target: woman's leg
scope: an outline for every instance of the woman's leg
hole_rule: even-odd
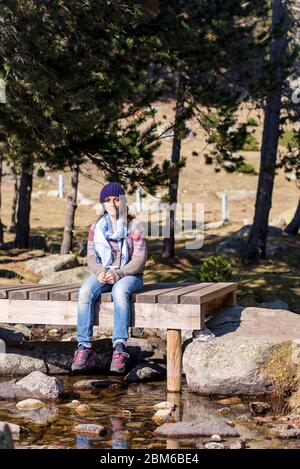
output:
[[[116,282],[113,286],[112,290],[112,294],[114,303],[114,324],[113,345],[115,346],[118,341],[122,342],[126,345],[126,340],[128,337],[128,329],[130,317],[130,311],[131,307],[130,302],[130,297],[132,293],[139,291],[143,288],[143,277],[140,275],[127,275],[121,279]]]
[[[110,284],[100,283],[95,275],[92,275],[86,279],[82,285],[79,291],[77,315],[77,329],[78,327],[77,336],[78,344],[81,344],[87,347],[91,347],[92,335],[93,335],[94,313],[94,307],[96,302],[99,298],[103,292],[111,291],[112,285]]]

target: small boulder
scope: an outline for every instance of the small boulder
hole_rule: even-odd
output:
[[[204,445],[206,449],[214,449],[212,450],[220,449],[224,449],[224,445],[221,443],[213,442],[209,442]]]
[[[43,359],[21,354],[21,352],[18,352],[18,349],[14,349],[16,353],[12,353],[8,351],[4,354],[0,354],[0,376],[13,376],[26,375],[37,370],[46,373],[47,369],[46,365]]]
[[[161,380],[165,378],[166,374],[166,369],[162,366],[158,364],[153,362],[147,363],[141,363],[131,370],[126,376],[123,380],[128,384],[136,382],[141,382],[155,380]]]
[[[172,411],[174,410],[176,406],[170,402],[166,401],[165,401],[154,405],[153,408],[155,410],[167,410]]]
[[[213,434],[211,437],[211,441],[216,442],[221,442],[222,440],[221,436],[217,434]]]
[[[21,410],[36,410],[41,408],[45,406],[46,404],[40,400],[36,399],[26,399],[21,401],[16,404],[16,407]]]
[[[55,377],[51,377],[37,371],[31,373],[27,376],[17,382],[15,386],[15,391],[18,398],[23,397],[30,397],[39,399],[50,400],[55,400],[60,398],[63,394],[64,390],[62,381]]]
[[[265,414],[272,409],[271,405],[266,402],[250,402],[249,405],[250,411],[252,415],[263,415]]]
[[[87,278],[91,275],[89,270],[85,266],[76,267],[71,269],[50,273],[43,276],[42,280],[40,280],[39,284],[61,283],[68,284],[81,283]]]
[[[218,419],[203,421],[195,420],[191,422],[185,422],[185,421],[173,423],[166,423],[156,429],[155,429],[154,433],[161,436],[173,438],[178,438],[208,436],[212,436],[213,434],[217,434],[224,437],[239,436],[236,430],[229,426],[225,419],[220,418]]]
[[[16,397],[15,389],[16,379],[14,379],[9,381],[3,382],[0,383],[0,401],[3,400],[14,400]]]
[[[172,422],[175,420],[173,415],[172,414],[172,410],[166,409],[160,409],[153,415],[152,419],[156,424],[161,425],[167,422]]]
[[[74,390],[83,390],[87,389],[88,390],[101,389],[109,387],[114,382],[110,380],[101,379],[103,380],[96,380],[90,379],[88,380],[81,380],[76,382],[73,386]]]
[[[36,274],[43,276],[48,275],[52,273],[66,270],[71,269],[78,266],[78,261],[76,255],[72,254],[61,255],[57,254],[46,256],[40,259],[31,259],[25,263],[26,269],[31,270]]]
[[[240,439],[238,440],[234,443],[230,445],[230,449],[235,450],[245,449],[246,447],[246,441],[244,439]]]

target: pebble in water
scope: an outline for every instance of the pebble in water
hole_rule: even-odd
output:
[[[76,412],[80,414],[88,414],[90,411],[90,407],[86,404],[80,404],[79,406],[75,407]]]
[[[65,404],[66,407],[73,408],[77,408],[80,404],[81,403],[77,400],[73,400],[69,403]]]
[[[208,442],[210,443],[206,443],[205,446],[206,449],[224,449],[224,445],[220,443],[214,442]]]
[[[39,409],[45,406],[46,404],[41,401],[37,399],[27,399],[17,403],[16,406],[18,409],[25,410],[32,410]]]
[[[106,429],[101,425],[95,424],[79,424],[74,427],[74,432],[80,434],[88,434],[99,435],[103,435],[106,433]]]
[[[214,442],[221,442],[222,440],[221,436],[217,434],[215,434],[211,436],[211,441]]]

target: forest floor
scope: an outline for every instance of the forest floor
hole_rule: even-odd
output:
[[[203,203],[205,223],[221,220],[221,204],[220,193],[226,191],[229,195],[229,221],[222,227],[205,232],[204,245],[199,249],[185,249],[185,240],[179,237],[176,241],[176,259],[168,265],[161,263],[162,239],[148,235],[149,257],[145,273],[145,282],[197,280],[196,273],[203,260],[215,253],[216,244],[229,238],[245,224],[252,224],[258,178],[258,174],[215,172],[213,166],[205,164],[203,154],[208,151],[203,131],[197,131],[197,125],[194,121],[189,124],[193,133],[182,144],[182,155],[187,158],[186,167],[180,172],[179,193],[179,204],[190,203]],[[253,265],[242,265],[238,257],[231,256],[233,271],[232,280],[238,283],[239,304],[256,305],[261,302],[279,299],[287,302],[290,310],[300,313],[300,233],[296,236],[283,236],[268,238],[268,248],[283,244],[289,248],[280,254]],[[54,253],[58,252],[62,237],[67,204],[67,199],[47,196],[48,191],[58,190],[58,173],[46,173],[53,179],[34,177],[34,181],[31,216],[31,234],[45,234],[47,241],[48,251]],[[0,250],[0,283],[29,283],[39,281],[36,277],[26,271],[24,263],[28,258],[41,255],[41,251],[32,251]],[[299,200],[299,190],[294,181],[288,181],[284,172],[278,169],[275,181],[270,223],[279,217],[290,219]],[[100,190],[105,181],[104,176],[88,164],[82,168],[84,174],[80,175],[79,190],[85,197],[97,204]],[[97,218],[95,207],[79,204],[76,211],[75,228],[75,252],[79,252],[80,243],[87,237],[88,227]],[[10,214],[13,192],[12,178],[8,175],[3,178],[2,193],[2,220],[5,225],[10,224]],[[162,128],[169,123],[174,111],[172,102],[157,103],[157,120],[163,120]],[[160,162],[164,159],[169,159],[171,150],[171,137],[162,139],[162,144],[156,154],[156,161]],[[240,151],[247,161],[258,171],[259,167],[259,151]],[[253,117],[260,123],[261,116],[245,108],[240,111],[240,119],[244,120]],[[160,198],[166,192],[158,187],[157,197],[146,197],[144,206]],[[253,127],[256,138],[260,143],[262,129],[260,125]],[[70,174],[66,171],[65,178],[66,193],[70,187]],[[5,232],[5,243],[13,240],[14,234]],[[8,270],[16,273],[17,278],[10,278],[5,274]],[[148,212],[146,210],[137,216],[143,221]],[[129,206],[135,202],[135,195],[129,197]],[[197,151],[200,156],[192,156],[192,151]],[[279,151],[284,151],[284,147],[280,146]]]

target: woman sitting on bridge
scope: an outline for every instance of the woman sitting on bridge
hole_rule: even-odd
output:
[[[128,336],[128,328],[130,317],[130,294],[141,290],[143,286],[143,274],[147,257],[147,244],[141,224],[134,215],[129,214],[126,197],[123,187],[114,181],[105,185],[100,192],[100,202],[102,206],[102,212],[98,220],[90,227],[88,239],[87,254],[87,265],[92,275],[85,280],[80,289],[78,300],[78,314],[77,333],[78,347],[72,365],[72,372],[90,371],[97,368],[97,357],[92,348],[92,339],[94,319],[94,306],[102,293],[111,291],[114,304],[114,330],[112,339],[113,345],[113,354],[110,371],[124,374],[126,366],[126,360],[129,356],[125,349]],[[101,317],[101,304],[100,306],[100,319]]]

